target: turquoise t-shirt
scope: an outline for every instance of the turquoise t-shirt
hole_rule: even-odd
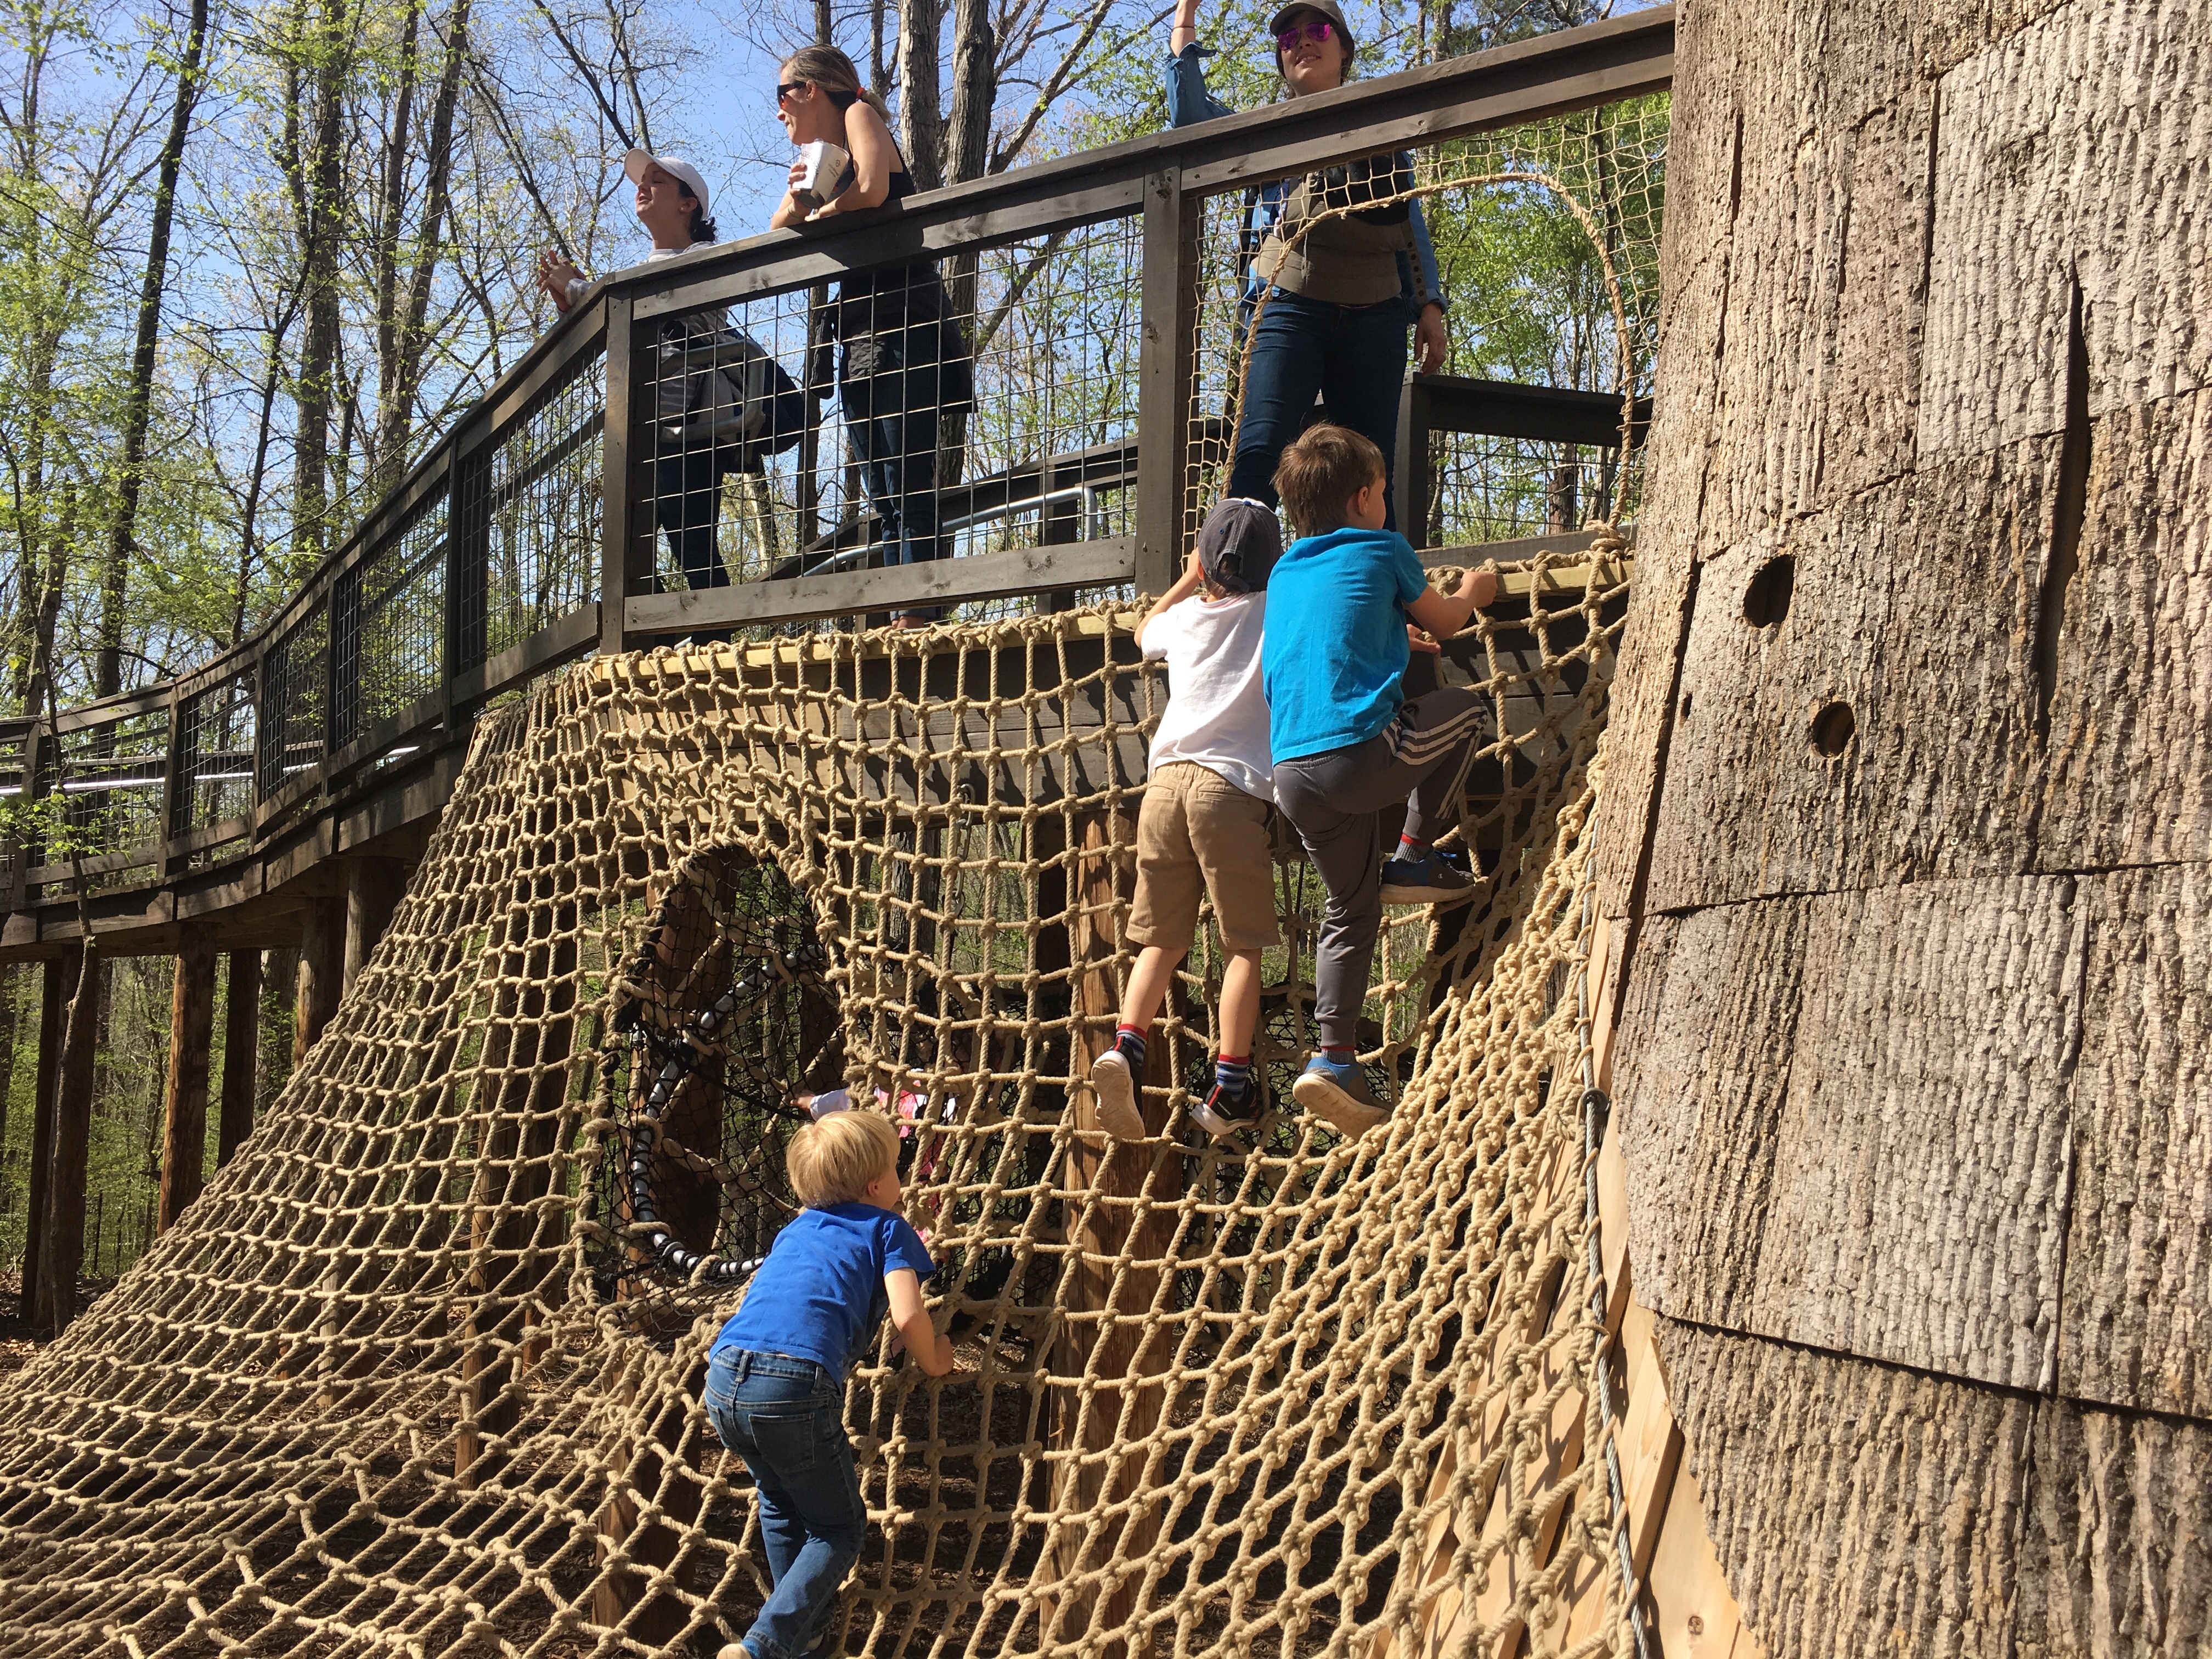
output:
[[[1363,743],[1389,727],[1404,702],[1401,678],[1409,659],[1407,607],[1427,588],[1428,578],[1407,539],[1394,532],[1346,527],[1291,543],[1269,575],[1262,663],[1273,762],[1279,763]]]
[[[813,1361],[839,1380],[888,1307],[885,1273],[908,1267],[925,1280],[935,1270],[924,1243],[904,1218],[872,1205],[856,1202],[804,1210],[781,1229],[738,1311],[725,1323],[709,1353],[733,1348],[780,1353]]]

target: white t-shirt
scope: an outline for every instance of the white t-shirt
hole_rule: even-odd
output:
[[[1154,769],[1170,761],[1188,761],[1206,767],[1245,793],[1273,802],[1269,714],[1262,686],[1261,647],[1267,596],[1262,593],[1229,595],[1217,601],[1194,595],[1164,611],[1145,625],[1144,657],[1167,661],[1170,696],[1151,747],[1149,763]]]

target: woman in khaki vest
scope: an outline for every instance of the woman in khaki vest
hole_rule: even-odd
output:
[[[1443,299],[1433,248],[1419,202],[1387,204],[1413,184],[1410,156],[1398,151],[1264,186],[1249,195],[1243,246],[1252,262],[1239,317],[1247,327],[1262,292],[1269,294],[1253,343],[1228,495],[1277,502],[1272,478],[1282,449],[1313,420],[1317,393],[1331,420],[1366,435],[1388,459],[1395,456],[1399,402],[1411,331],[1419,367],[1431,373],[1443,366],[1447,350]],[[1354,55],[1355,42],[1336,0],[1292,0],[1271,20],[1278,66],[1289,96],[1310,95],[1341,86]],[[1170,124],[1178,126],[1232,113],[1206,89],[1202,60],[1211,51],[1196,44],[1198,0],[1178,0],[1166,82]],[[1321,220],[1291,247],[1285,234],[1314,218]],[[1350,208],[1351,213],[1322,217],[1328,208]]]

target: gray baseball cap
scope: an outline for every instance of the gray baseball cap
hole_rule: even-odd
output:
[[[1345,41],[1348,51],[1356,52],[1356,40],[1337,0],[1291,0],[1291,3],[1284,5],[1274,14],[1268,25],[1269,37],[1279,36],[1291,16],[1301,11],[1312,12],[1329,21]]]
[[[1209,581],[1228,593],[1264,592],[1271,568],[1281,555],[1283,546],[1279,526],[1274,512],[1263,502],[1248,498],[1226,498],[1207,515],[1197,541],[1201,569]]]

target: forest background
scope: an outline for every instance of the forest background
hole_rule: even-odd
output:
[[[463,414],[552,320],[532,268],[549,246],[604,271],[643,253],[619,159],[633,143],[690,158],[707,178],[724,240],[764,227],[790,151],[773,114],[776,65],[793,46],[826,38],[846,48],[892,106],[902,149],[925,189],[1133,137],[1164,126],[1168,9],[1143,0],[783,0],[745,8],[669,0],[0,0],[0,717],[66,707],[180,674],[250,635],[420,453]],[[1590,343],[1602,295],[1585,240],[1553,204],[1431,204],[1454,298],[1455,370],[1610,390],[1617,367]],[[85,1264],[95,1281],[126,1267],[150,1236],[160,1161],[172,961],[113,960],[101,979]],[[1594,21],[1629,6],[1591,0],[1354,0],[1361,72],[1371,75]],[[0,965],[0,1275],[21,1259],[40,971]],[[1228,0],[1201,15],[1214,93],[1238,108],[1276,96],[1262,0]],[[273,1099],[293,1064],[293,951],[264,962],[256,1103]]]

